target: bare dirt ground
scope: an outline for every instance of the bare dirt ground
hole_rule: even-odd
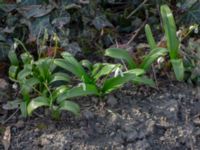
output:
[[[117,150],[162,150],[184,150],[189,149],[194,150],[198,150],[200,146],[200,100],[198,94],[198,89],[189,85],[182,83],[164,83],[164,82],[159,85],[159,90],[142,87],[132,87],[128,85],[124,88],[113,93],[105,97],[105,101],[101,102],[95,97],[89,97],[75,100],[81,105],[82,110],[82,114],[80,117],[76,118],[67,113],[63,113],[61,118],[59,121],[51,120],[50,117],[34,115],[30,118],[26,120],[22,119],[18,113],[10,120],[5,124],[0,126],[3,128],[10,126],[11,130],[11,137],[10,150],[36,150],[41,149],[45,150],[49,149],[54,150],[81,150],[88,149],[93,150],[110,149]],[[0,144],[0,149],[3,149],[3,145]]]

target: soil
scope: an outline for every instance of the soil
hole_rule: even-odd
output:
[[[166,83],[162,82],[159,86],[158,90],[145,87],[133,87],[129,85],[105,97],[106,101],[98,102],[97,97],[89,97],[75,100],[81,105],[82,111],[81,116],[77,118],[66,112],[63,113],[61,119],[58,121],[53,120],[49,117],[34,115],[26,120],[23,119],[18,113],[11,118],[6,124],[0,126],[3,127],[11,126],[11,137],[10,150],[39,150],[37,149],[46,150],[87,150],[105,150],[103,149],[113,150],[184,150],[188,149],[197,150],[200,148],[200,102],[198,89],[187,84],[174,82],[172,83]],[[0,149],[3,149],[3,145],[0,143]],[[7,118],[11,113],[9,111]]]

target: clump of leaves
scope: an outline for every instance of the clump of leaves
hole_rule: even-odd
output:
[[[56,117],[60,114],[61,110],[66,110],[78,115],[80,110],[78,105],[75,103],[66,99],[62,102],[58,103],[57,99],[60,94],[68,89],[68,86],[55,86],[55,82],[62,81],[69,82],[69,78],[67,74],[63,73],[54,72],[55,70],[55,66],[53,62],[53,58],[39,58],[38,60],[34,60],[33,56],[27,52],[21,54],[22,64],[18,59],[16,54],[13,50],[9,52],[9,57],[11,64],[9,71],[9,78],[19,85],[20,89],[20,94],[22,95],[22,99],[20,105],[21,112],[24,117],[31,115],[34,110],[40,107],[49,107],[52,113],[52,116]]]
[[[125,49],[117,48],[109,48],[105,50],[105,55],[114,58],[119,59],[126,62],[128,66],[128,69],[132,70],[130,69],[140,68],[146,71],[148,71],[150,68],[153,62],[156,60],[160,57],[166,54],[167,50],[164,48],[156,48],[151,51],[148,55],[144,56],[144,58],[141,64],[137,64],[137,62],[133,60],[133,59],[130,55]],[[142,83],[147,85],[154,86],[154,82],[150,79],[145,76],[141,76],[139,80],[139,78],[135,79],[131,79],[135,82],[137,82]]]
[[[75,95],[81,96],[84,95],[91,95],[102,96],[111,92],[114,90],[118,89],[120,87],[124,84],[134,79],[134,78],[137,79],[146,72],[142,69],[135,68],[124,72],[122,70],[122,65],[118,64],[103,63],[99,63],[93,64],[87,60],[82,60],[84,61],[78,62],[70,53],[66,52],[63,52],[62,55],[63,59],[56,59],[54,62],[56,65],[64,69],[76,76],[76,77],[79,81],[79,86],[73,88],[65,93],[59,97],[59,101],[62,101],[67,98],[70,98]]]
[[[177,32],[177,31],[173,15],[170,9],[167,5],[162,5],[161,8],[161,14],[163,25],[164,30],[165,32],[165,36],[167,44],[167,51],[164,52],[168,52],[170,56],[170,61],[172,65],[176,78],[176,79],[180,81],[184,79],[184,71],[183,60],[180,58],[179,53],[180,47],[180,43],[176,34]],[[153,36],[152,33],[150,26],[147,24],[145,27],[145,31],[148,43],[149,43],[151,50],[152,51],[154,51],[156,49],[160,49],[157,45]]]

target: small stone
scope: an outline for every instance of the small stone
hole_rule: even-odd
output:
[[[46,138],[41,138],[41,144],[42,146],[50,144],[50,141]]]
[[[88,120],[93,119],[94,118],[94,114],[90,111],[89,110],[85,110],[83,113],[83,117]]]
[[[6,90],[7,89],[8,89],[9,84],[8,83],[6,80],[2,79],[0,79],[0,89]]]
[[[151,120],[150,120],[146,121],[147,130],[146,128],[147,135],[148,134],[152,134],[154,132],[155,126],[155,121]]]
[[[145,139],[142,140],[137,142],[135,146],[135,149],[138,150],[144,150],[149,149],[150,146],[147,140]]]
[[[111,132],[110,135],[110,137],[113,137],[115,134],[115,132]]]
[[[126,142],[127,140],[127,142],[131,142],[135,141],[138,137],[138,135],[137,130],[136,132],[135,130],[127,134]]]
[[[109,95],[108,98],[107,104],[112,107],[113,107],[118,103],[116,98],[112,95]]]
[[[19,120],[15,125],[15,127],[19,128],[23,128],[24,126],[24,121],[23,120]]]
[[[199,125],[200,125],[200,115],[199,115],[193,119],[194,124]]]
[[[135,144],[131,143],[127,145],[126,148],[128,150],[133,150],[134,149],[134,145]]]
[[[98,98],[94,97],[91,98],[92,102],[94,102],[96,105],[98,102]]]

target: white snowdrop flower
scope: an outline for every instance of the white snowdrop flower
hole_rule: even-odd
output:
[[[121,78],[122,77],[124,76],[122,70],[119,68],[118,68],[115,70],[114,77],[117,77],[120,73]]]
[[[12,88],[16,90],[17,90],[18,86],[15,82],[13,85],[12,83]]]
[[[191,31],[195,29],[196,28],[195,25],[190,25],[189,30]]]
[[[13,45],[14,50],[16,50],[18,46],[19,45],[15,42]]]
[[[199,30],[197,26],[194,30],[194,33],[197,34],[199,33]]]
[[[163,63],[164,62],[164,58],[163,57],[159,57],[157,60],[157,62],[159,65]]]
[[[83,87],[83,91],[86,91],[86,84],[84,83],[79,83],[79,85],[77,86],[81,87],[82,86]]]

